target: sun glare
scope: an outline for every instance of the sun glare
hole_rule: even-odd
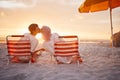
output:
[[[5,13],[4,12],[0,12],[0,16],[5,16]]]
[[[37,40],[38,38],[39,43],[43,43],[44,39],[43,41],[42,34],[41,35],[40,33],[36,35]]]
[[[41,39],[42,37],[42,35],[40,33],[36,35],[37,40],[38,39]]]

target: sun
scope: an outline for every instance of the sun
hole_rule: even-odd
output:
[[[42,35],[40,33],[36,35],[37,40],[38,39],[41,39],[42,37]]]
[[[43,37],[42,39],[42,34],[40,33],[36,35],[36,37],[38,40],[40,44],[44,42]]]
[[[5,14],[2,10],[2,12],[0,12],[0,16],[3,16],[1,17],[5,16]]]

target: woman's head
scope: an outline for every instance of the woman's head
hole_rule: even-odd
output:
[[[50,40],[51,34],[51,30],[48,26],[44,26],[41,28],[41,32],[43,36],[43,39],[47,41]]]
[[[30,24],[28,28],[31,34],[34,35],[35,35],[40,32],[40,27],[39,29],[38,24],[32,23],[34,24]]]

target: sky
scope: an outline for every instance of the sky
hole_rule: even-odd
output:
[[[110,39],[111,34],[110,29],[110,23],[109,10],[101,11],[102,12],[88,13],[79,13],[78,9],[81,4],[82,4],[84,0],[0,0],[0,36],[4,36],[12,34],[23,34],[27,32],[28,32],[28,26],[32,23],[36,23],[38,24],[40,28],[44,25],[46,25],[50,27],[53,33],[57,33],[60,35],[78,35],[80,39]],[[114,33],[120,31],[120,7],[112,10],[113,24],[114,29]]]

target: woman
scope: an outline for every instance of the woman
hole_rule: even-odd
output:
[[[44,47],[46,51],[50,53],[50,55],[53,55],[54,53],[54,42],[58,41],[62,41],[58,38],[60,36],[56,33],[51,33],[51,29],[47,26],[43,26],[41,29],[42,36],[44,40],[43,45],[43,49]],[[72,59],[72,57],[67,58],[69,57],[56,57],[57,64],[58,63],[71,63]]]

